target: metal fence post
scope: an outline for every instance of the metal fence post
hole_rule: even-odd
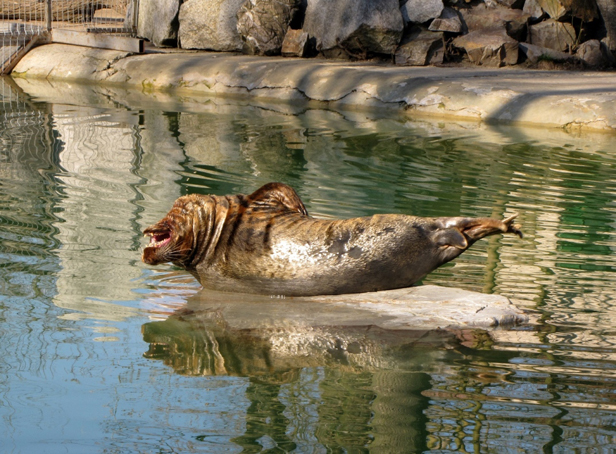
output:
[[[133,36],[137,36],[138,25],[139,17],[139,6],[140,0],[133,0],[133,9],[134,13],[133,22]]]
[[[138,23],[139,4],[139,0],[130,0],[127,6],[127,10],[125,22],[125,28],[129,29],[132,36],[136,35]]]
[[[52,25],[52,0],[46,0],[46,7],[45,11],[46,21],[46,27],[48,32],[51,31]]]

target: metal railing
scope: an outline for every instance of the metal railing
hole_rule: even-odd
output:
[[[115,35],[132,37],[136,35],[138,0],[0,0],[0,65],[2,74],[8,73],[16,63],[38,40],[49,40],[50,33],[53,29],[92,33],[110,33]]]

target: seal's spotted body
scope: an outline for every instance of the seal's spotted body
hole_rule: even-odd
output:
[[[190,271],[204,287],[223,291],[298,296],[365,292],[398,288],[410,286],[441,265],[455,258],[479,239],[497,233],[512,233],[522,236],[518,227],[512,223],[515,215],[502,221],[488,218],[428,218],[389,214],[343,220],[323,220],[310,217],[301,201],[293,189],[281,183],[269,183],[250,195],[214,196],[191,195],[179,198],[165,218],[145,230],[144,234],[151,237],[151,242],[143,251],[143,261],[152,265],[171,262]]]

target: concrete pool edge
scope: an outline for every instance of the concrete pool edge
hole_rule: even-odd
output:
[[[291,59],[206,52],[163,52],[134,55],[124,52],[58,44],[49,44],[32,49],[13,70],[13,77],[88,82],[138,87],[144,92],[172,92],[213,96],[238,96],[297,103],[315,103],[325,106],[349,109],[386,108],[399,111],[410,117],[428,117],[489,123],[529,125],[556,128],[574,132],[582,130],[611,132],[616,131],[616,72],[542,71],[511,68],[496,69],[448,67],[406,67],[314,59]]]

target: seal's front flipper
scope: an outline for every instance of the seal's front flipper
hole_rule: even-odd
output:
[[[263,209],[273,208],[280,209],[281,205],[290,211],[294,211],[307,216],[308,213],[303,203],[293,188],[285,184],[273,182],[264,185],[248,196],[246,199],[248,203],[252,208]]]

